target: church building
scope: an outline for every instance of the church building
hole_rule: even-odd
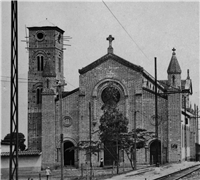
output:
[[[61,84],[65,84],[64,78],[63,53],[63,41],[64,31],[58,27],[53,25],[39,26],[29,27],[29,56],[28,87],[28,150],[41,150],[42,162],[42,167],[50,166],[54,168],[60,165],[60,140],[61,128],[63,133],[63,138],[64,166],[70,166],[79,167],[89,161],[88,153],[83,150],[73,150],[69,151],[68,148],[77,146],[80,141],[89,141],[90,135],[90,120],[91,120],[91,137],[93,141],[99,141],[99,136],[98,131],[100,123],[100,119],[103,114],[102,107],[106,101],[106,92],[112,87],[117,95],[116,103],[119,110],[129,121],[128,126],[130,132],[134,127],[134,114],[136,111],[136,127],[155,132],[155,79],[142,67],[132,63],[114,54],[112,43],[114,39],[111,35],[107,38],[109,45],[106,54],[85,67],[78,70],[79,74],[79,87],[69,92],[64,92],[64,86],[61,87],[62,103],[58,97],[58,80]],[[198,143],[198,134],[196,112],[196,106],[192,109],[189,102],[189,98],[192,94],[192,82],[189,75],[189,69],[186,77],[181,77],[182,71],[178,61],[175,48],[173,48],[171,58],[166,74],[167,80],[157,80],[158,129],[159,149],[159,163],[177,162],[196,159],[195,143]],[[156,143],[155,139],[150,139],[146,143],[144,148],[137,150],[137,163],[146,164],[154,164],[156,155]],[[113,165],[113,159],[107,150],[102,150],[96,155],[92,155],[92,162],[94,166],[98,166],[102,157],[105,165]],[[124,162],[128,167],[129,163],[125,151],[120,152],[120,162]],[[89,110],[89,104],[91,104],[91,119]],[[60,119],[62,113],[62,125]]]

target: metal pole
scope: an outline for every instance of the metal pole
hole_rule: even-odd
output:
[[[11,1],[11,91],[10,96],[11,94],[10,103],[10,152],[9,171],[9,179],[11,180],[18,179],[18,26],[17,5],[17,1]],[[14,167],[11,166],[14,165]],[[14,145],[14,150],[13,148]]]
[[[155,56],[155,128],[156,142],[156,166],[159,166],[158,157],[158,150],[159,146],[158,139],[158,119],[157,104],[157,59]]]
[[[119,151],[118,142],[118,134],[117,136],[116,144],[117,152],[117,175],[119,172],[119,152],[118,149]]]
[[[186,116],[186,96],[184,96],[184,105],[185,119],[185,125],[184,129],[185,131],[184,136],[185,134],[184,142],[185,140],[185,159],[187,162],[187,132],[186,119],[187,119]]]
[[[91,137],[92,139],[91,134],[91,104],[89,101],[89,132],[90,146],[89,151],[90,149],[90,179],[92,179],[92,160],[91,147]]]
[[[198,121],[199,115],[198,117],[198,112],[199,110],[197,105],[197,142],[199,145],[199,125]]]
[[[63,125],[62,110],[62,94],[61,81],[58,87],[59,91],[60,110],[60,145],[61,157],[60,162],[61,160],[61,180],[63,180],[63,165],[64,167],[63,163],[64,165],[63,161],[64,163],[63,158]]]
[[[197,111],[196,114],[197,128],[197,138],[196,143],[199,144],[199,127],[198,118],[200,118],[199,115],[199,110],[197,105],[196,110]],[[199,157],[197,153],[198,153],[197,148],[196,149],[196,161],[199,161]]]
[[[136,161],[137,157],[136,148],[136,144],[137,140],[136,142],[137,135],[136,130],[136,115],[137,111],[135,109],[134,116],[134,169],[136,170],[137,169],[137,165]]]

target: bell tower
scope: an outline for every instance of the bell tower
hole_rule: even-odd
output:
[[[181,101],[182,97],[181,93],[175,93],[178,91],[174,91],[174,93],[168,94],[168,138],[169,142],[168,149],[168,161],[171,162],[176,162],[181,161],[181,121],[182,109],[182,105]],[[168,83],[171,87],[178,89],[182,90],[181,89],[181,69],[179,64],[175,53],[176,49],[174,47],[172,50],[172,55],[170,63],[167,71],[168,75]]]
[[[45,25],[41,26],[28,27],[29,32],[29,36],[28,38],[29,44],[28,48],[29,52],[29,59],[28,82],[28,146],[29,150],[41,150],[42,146],[42,108],[42,95],[44,91],[48,91],[48,88],[52,93],[50,94],[56,94],[56,80],[61,80],[59,81],[64,82],[63,71],[63,35],[64,31],[58,27],[50,23],[46,19]]]

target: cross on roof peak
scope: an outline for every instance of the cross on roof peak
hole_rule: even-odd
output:
[[[109,42],[109,46],[112,47],[112,42],[114,39],[115,38],[111,36],[113,35],[109,35],[109,38],[108,36],[106,40],[110,41]]]
[[[110,35],[105,39],[109,41],[108,53],[113,53],[112,42],[114,39],[115,38],[111,36],[113,35]]]
[[[177,50],[173,47],[172,51],[174,52],[171,54],[176,55],[175,51]]]

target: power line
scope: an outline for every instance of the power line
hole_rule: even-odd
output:
[[[26,80],[30,80],[32,79],[24,78],[19,78],[18,76],[18,79]],[[5,78],[9,78],[10,80],[10,76],[2,76],[4,75],[0,76],[1,77]]]
[[[124,30],[131,39],[142,53],[143,53],[145,57],[149,60],[149,59],[143,51],[139,46],[134,40],[125,28],[122,24],[117,18],[111,10],[103,0],[102,1],[107,8],[113,16]]]
[[[35,81],[30,79],[22,78],[17,78],[25,81],[18,81],[18,83],[36,83],[39,81]],[[76,88],[74,85],[69,82],[65,80],[67,83],[68,84],[75,88]],[[10,82],[10,80],[5,80],[1,79],[2,82]],[[8,76],[0,76],[6,78],[11,78]]]

